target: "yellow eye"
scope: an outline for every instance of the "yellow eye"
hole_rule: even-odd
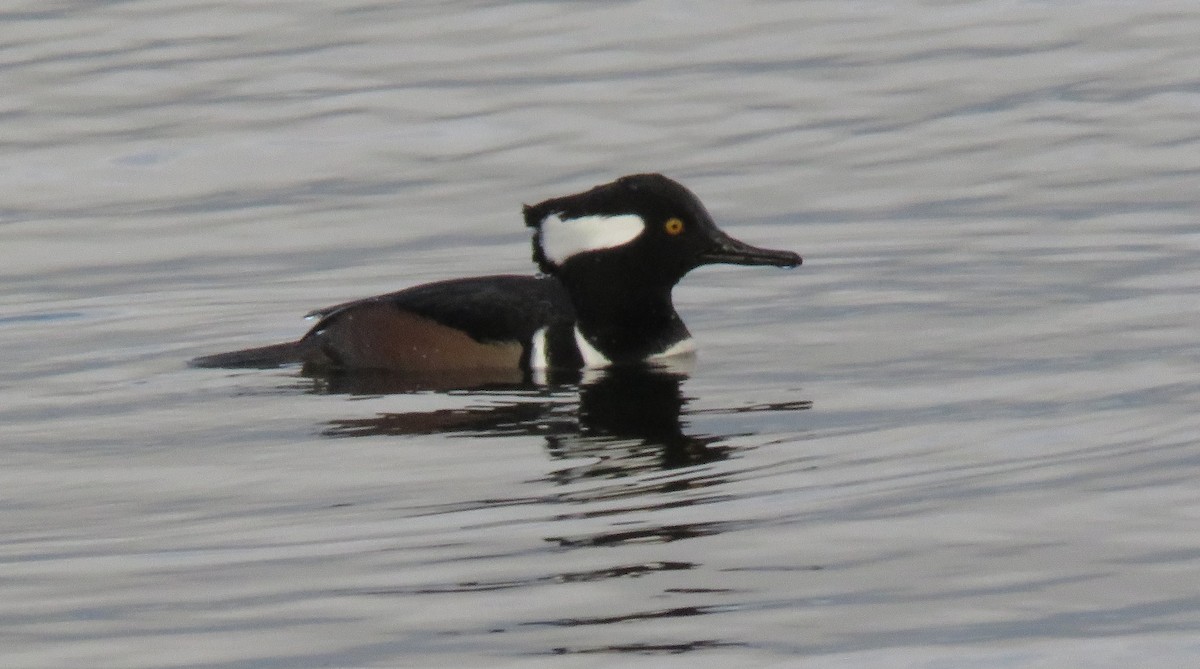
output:
[[[664,230],[669,235],[676,236],[683,232],[684,228],[684,224],[682,220],[678,218],[669,218],[664,224]]]

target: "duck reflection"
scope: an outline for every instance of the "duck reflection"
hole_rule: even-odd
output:
[[[681,371],[638,367],[608,369],[596,378],[585,381],[579,388],[578,430],[571,432],[547,435],[547,447],[552,457],[585,463],[555,471],[551,477],[560,484],[583,478],[614,478],[649,470],[664,470],[703,464],[727,458],[732,449],[721,444],[722,436],[686,433],[681,417],[688,399],[682,394],[682,383],[688,376]]]
[[[666,470],[708,463],[727,458],[733,447],[721,444],[729,435],[689,433],[682,418],[689,399],[681,391],[689,369],[676,365],[618,367],[592,373],[568,372],[535,380],[502,372],[495,375],[448,376],[443,374],[427,379],[378,372],[329,375],[308,375],[310,392],[325,394],[377,395],[433,391],[482,398],[487,402],[462,408],[378,414],[372,417],[335,420],[327,423],[322,433],[328,437],[390,436],[444,434],[481,437],[508,436],[542,436],[552,458],[571,461],[572,465],[551,474],[554,481],[565,482],[586,478],[615,478],[649,470]],[[787,408],[808,408],[802,401]]]

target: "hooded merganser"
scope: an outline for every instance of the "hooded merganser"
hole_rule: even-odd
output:
[[[321,309],[308,314],[320,320],[298,341],[196,358],[191,364],[203,367],[272,367],[301,361],[309,368],[337,370],[377,369],[428,374],[444,370],[489,369],[570,369],[645,362],[694,350],[690,334],[671,303],[671,289],[689,270],[711,263],[797,267],[803,260],[794,252],[756,248],[728,236],[718,228],[698,198],[682,185],[657,173],[626,176],[579,194],[550,199],[524,209],[525,224],[533,230],[533,256],[542,276],[488,276],[441,281]]]

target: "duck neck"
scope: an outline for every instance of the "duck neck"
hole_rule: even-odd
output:
[[[691,336],[674,307],[671,296],[672,285],[648,286],[641,284],[628,285],[619,279],[604,282],[586,281],[572,282],[568,279],[564,281],[576,312],[578,333],[609,362],[616,364],[643,362]]]

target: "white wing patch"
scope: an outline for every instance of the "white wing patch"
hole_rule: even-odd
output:
[[[614,216],[594,215],[568,219],[563,219],[556,215],[549,216],[541,223],[539,239],[542,251],[548,260],[560,266],[570,258],[581,253],[620,246],[637,238],[645,230],[645,221],[634,213]]]

